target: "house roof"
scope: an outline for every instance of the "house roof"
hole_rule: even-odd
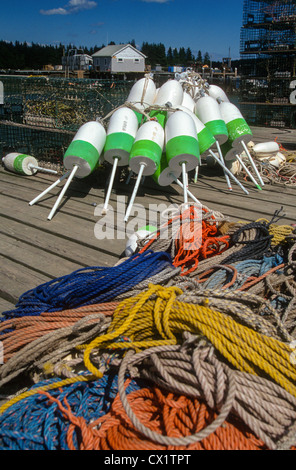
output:
[[[146,58],[146,56],[145,55],[130,44],[120,44],[118,45],[110,45],[103,48],[93,54],[92,57],[111,57],[115,54],[128,47],[130,47],[136,51],[139,54]]]

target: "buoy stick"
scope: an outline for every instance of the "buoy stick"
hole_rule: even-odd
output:
[[[195,174],[194,181],[196,184],[198,177],[199,169],[199,165],[197,165],[195,170]]]
[[[78,169],[78,165],[74,165],[69,177],[60,194],[50,213],[48,217],[48,220],[51,220],[54,215],[59,204],[69,186],[71,182],[74,177],[76,172]]]
[[[253,183],[254,183],[257,188],[257,189],[262,190],[261,186],[258,183],[248,169],[241,159],[237,153],[236,156],[236,157],[238,161],[242,167],[248,175]]]
[[[224,174],[228,187],[229,190],[232,191],[232,188],[230,180],[228,175],[226,171],[225,172],[225,168],[227,168],[224,163],[224,160],[222,152],[218,141],[216,139],[216,146],[219,154],[220,160],[224,165],[224,166],[221,165],[224,170]]]
[[[107,213],[108,205],[111,194],[112,189],[116,171],[119,159],[118,157],[114,157],[113,165],[111,174],[110,179],[110,180],[106,197],[103,209],[102,210],[102,215]]]
[[[187,188],[187,193],[190,198],[195,202],[196,202],[196,203],[201,205],[201,203]],[[172,176],[173,176],[176,183],[183,189],[183,185],[181,181],[179,180],[178,179],[173,173]]]
[[[131,199],[124,218],[124,222],[127,222],[137,193],[141,180],[143,172],[145,168],[145,163],[141,163],[140,166],[139,172],[137,178],[134,189],[132,194]]]
[[[241,143],[246,153],[253,168],[258,178],[261,185],[264,186],[264,183],[259,172],[247,147],[244,141],[241,141]]]
[[[188,203],[187,183],[186,163],[184,161],[182,164],[182,174],[183,186],[184,202],[185,204]]]
[[[53,174],[57,174],[57,171],[50,169],[44,168],[31,164],[29,164],[28,167],[29,169],[33,168],[32,169],[40,170],[40,171],[49,173]]]
[[[30,202],[29,201],[29,205],[33,205],[34,204],[50,191],[61,182],[70,174],[71,170],[70,170],[63,175],[45,190],[38,196]]]
[[[132,169],[131,171],[130,169],[129,174],[128,176],[125,184],[129,184],[131,177],[133,173]]]
[[[209,151],[213,157],[217,162],[223,168],[224,172],[226,172],[241,188],[246,194],[249,194],[248,190],[243,186],[225,165],[225,164],[221,162],[221,160],[217,157],[216,156],[210,149]]]

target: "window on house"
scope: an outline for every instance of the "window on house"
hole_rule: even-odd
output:
[[[122,58],[117,58],[117,62],[122,62],[125,60]]]
[[[137,63],[141,62],[140,61],[140,59],[138,58],[134,58],[134,62]]]

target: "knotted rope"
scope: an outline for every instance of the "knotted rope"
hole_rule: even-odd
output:
[[[52,280],[24,293],[19,299],[14,310],[4,312],[1,321],[3,321],[7,318],[29,315],[39,315],[43,312],[47,311],[51,312],[99,303],[107,302],[122,293],[126,292],[139,283],[148,278],[159,273],[166,268],[172,265],[170,255],[166,253],[154,253],[150,251],[140,255],[134,255],[115,267],[92,267],[79,269],[68,275]]]

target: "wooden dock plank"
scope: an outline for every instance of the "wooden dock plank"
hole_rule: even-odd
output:
[[[137,194],[134,214],[137,218],[130,217],[128,224],[123,224],[123,217],[136,180],[133,176],[129,185],[117,182],[111,195],[110,204],[114,211],[114,219],[107,223],[108,228],[113,223],[115,231],[120,230],[124,237],[111,239],[98,239],[94,232],[96,225],[102,218],[100,210],[104,202],[107,181],[111,170],[110,166],[82,180],[73,180],[54,218],[48,222],[47,217],[64,183],[56,187],[37,204],[31,207],[28,203],[56,180],[58,176],[45,174],[40,172],[34,177],[26,177],[0,169],[0,225],[1,267],[0,311],[11,309],[22,293],[44,282],[84,266],[113,266],[124,253],[127,236],[139,227],[134,221],[144,224],[148,223],[148,207],[152,208],[149,215],[157,222],[160,211],[172,205],[179,205],[183,200],[183,191],[176,183],[168,187],[158,187],[151,177],[146,177]],[[295,197],[295,188],[281,185],[265,185],[262,191],[258,191],[250,182],[242,182],[251,194],[245,195],[240,188],[233,183],[233,192],[228,192],[223,174],[218,170],[214,171],[205,165],[201,166],[197,183],[192,180],[193,172],[189,173],[191,191],[203,204],[216,211],[221,212],[232,221],[239,220],[253,221],[259,218],[271,219],[275,211],[282,206],[284,216],[278,223],[289,224],[296,222]],[[252,128],[255,143],[275,140],[290,149],[296,146],[296,130]],[[145,209],[138,221],[137,204]],[[117,206],[118,196],[125,204]]]
[[[64,259],[61,261],[59,256],[27,243],[8,236],[2,233],[1,238],[2,255],[6,258],[15,261],[21,265],[29,268],[33,266],[34,270],[48,277],[53,279],[70,273],[82,267],[71,261]]]
[[[98,250],[85,246],[81,250],[81,244],[70,240],[65,241],[63,238],[48,232],[46,232],[38,227],[33,227],[12,219],[8,219],[3,217],[1,221],[0,234],[5,234],[13,239],[25,242],[41,249],[46,253],[58,255],[60,261],[62,260],[71,261],[77,265],[77,267],[85,267],[95,265],[97,265],[100,258],[102,265],[110,265],[110,260],[108,257],[108,261],[104,258],[100,257]]]
[[[1,281],[0,286],[0,297],[1,297],[14,305],[21,295],[28,290],[34,288],[42,283],[50,281],[51,278],[29,268],[21,265],[15,261],[5,258],[0,254],[0,277]]]

